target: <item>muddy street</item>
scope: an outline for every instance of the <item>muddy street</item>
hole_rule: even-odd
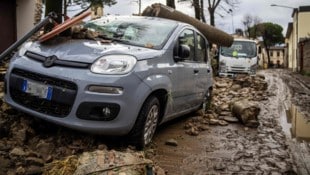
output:
[[[285,85],[284,81],[292,81],[292,76],[281,70],[271,70],[261,72],[268,84],[268,88],[266,92],[268,98],[255,99],[261,110],[258,117],[259,123],[259,128],[254,128],[246,127],[238,122],[231,121],[226,126],[207,124],[206,131],[202,131],[196,136],[191,136],[185,133],[184,127],[186,122],[196,120],[190,116],[162,128],[156,136],[154,146],[155,155],[152,159],[169,174],[251,174],[309,174],[310,161],[309,160],[309,142],[294,138],[291,133],[292,124],[287,123],[290,116],[285,115],[290,111],[290,106],[294,104],[294,100],[298,101],[298,97],[292,97],[290,92],[293,92],[298,89],[304,96],[308,95],[309,101],[309,93],[306,88],[293,82],[295,89]],[[173,139],[177,146],[167,146],[167,141]],[[307,101],[299,107],[304,110],[309,109]],[[310,126],[305,124],[304,128],[309,130]]]
[[[302,174],[310,174],[310,155],[309,142],[305,141],[309,136],[309,126],[307,122],[309,115],[309,101],[310,97],[308,85],[286,70],[268,70],[259,72],[256,77],[242,77],[238,79],[222,78],[215,78],[215,84],[211,109],[206,113],[198,112],[167,123],[160,127],[155,135],[153,143],[142,152],[146,158],[151,160],[167,174]],[[0,103],[1,107],[0,128],[0,174],[40,174],[45,173],[45,165],[70,156],[78,156],[83,153],[101,150],[111,151],[116,150],[126,153],[139,154],[135,149],[122,143],[124,138],[109,138],[85,134],[53,125],[43,121],[35,120],[30,116],[12,109],[3,102],[3,82],[1,82],[1,98]],[[260,110],[257,118],[251,118],[242,124],[231,112],[231,107],[237,100],[247,99],[255,104]]]

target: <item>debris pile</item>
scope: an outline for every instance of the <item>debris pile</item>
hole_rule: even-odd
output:
[[[216,125],[225,126],[231,123],[235,123],[239,121],[248,127],[257,127],[259,124],[257,116],[259,115],[260,109],[257,103],[261,101],[267,100],[269,95],[267,92],[268,85],[266,81],[264,76],[259,74],[255,76],[239,75],[234,78],[226,78],[215,77],[214,80],[213,95],[211,107],[204,115],[200,110],[197,116],[189,119],[186,123],[184,127],[186,129],[186,133],[194,136],[199,135],[199,132],[203,131],[208,129],[208,125]]]
[[[102,150],[97,150],[92,152],[85,152],[78,156],[69,156],[63,160],[59,161],[59,160],[52,162],[46,165],[44,169],[44,174],[53,175],[63,175],[72,174],[76,175],[93,174],[107,174],[111,175],[126,174],[145,174],[150,173],[151,175],[155,171],[154,166],[152,161],[144,158],[143,152],[123,152],[111,150],[112,151]]]

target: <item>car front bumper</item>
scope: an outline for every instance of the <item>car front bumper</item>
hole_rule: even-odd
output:
[[[146,97],[140,94],[148,94],[150,89],[146,84],[133,73],[118,76],[114,75],[108,75],[94,74],[88,69],[82,69],[56,66],[48,68],[45,67],[39,62],[25,58],[19,58],[12,61],[6,75],[6,92],[5,99],[8,104],[24,112],[39,118],[70,128],[92,133],[108,135],[123,135],[128,133],[133,126],[139,113],[141,107]],[[25,80],[34,82],[48,86],[53,88],[53,94],[50,100],[45,99],[34,96],[27,93],[23,92],[22,87]],[[120,89],[123,91],[117,93],[102,93],[97,91],[93,91],[91,87],[104,87]]]

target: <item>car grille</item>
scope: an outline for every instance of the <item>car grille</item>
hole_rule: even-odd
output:
[[[72,82],[59,79],[27,71],[19,69],[14,69],[10,76],[10,84],[9,88],[12,99],[17,103],[23,106],[41,113],[58,117],[63,117],[67,116],[70,112],[77,92],[77,86]],[[65,91],[57,90],[62,94],[53,94],[53,96],[57,96],[61,98],[56,98],[51,100],[44,99],[25,93],[21,90],[21,82],[25,79],[31,80],[52,86],[56,89],[65,89]],[[62,99],[61,96],[66,96],[67,98]],[[65,99],[67,101],[61,101]]]
[[[91,65],[88,63],[77,62],[62,60],[58,59],[55,55],[51,56],[51,57],[55,57],[55,59],[53,63],[49,66],[60,66],[64,67],[81,68],[87,68]],[[44,56],[30,51],[27,51],[24,55],[31,59],[40,62],[42,62],[44,66],[44,63],[49,57]]]

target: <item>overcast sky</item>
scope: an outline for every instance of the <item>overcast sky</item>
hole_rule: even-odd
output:
[[[269,5],[273,4],[282,5],[296,8],[300,6],[305,6],[310,5],[310,0],[238,0],[241,2],[238,7],[234,10],[232,14],[227,14],[224,10],[218,9],[218,14],[215,15],[216,19],[216,27],[229,33],[233,33],[233,29],[239,28],[244,29],[242,22],[243,19],[246,14],[249,14],[253,16],[257,16],[264,22],[270,22],[278,24],[283,27],[284,36],[287,28],[288,22],[293,22],[291,17],[293,9],[289,8],[279,7],[273,7]],[[105,14],[109,14],[130,15],[134,13],[138,13],[138,7],[137,0],[117,0],[117,4],[111,7],[105,7]],[[191,16],[195,15],[192,7],[190,3],[185,2],[175,4],[177,5],[176,9]],[[159,2],[165,4],[166,0],[142,0],[142,11],[146,7],[154,3]],[[205,13],[208,24],[209,20],[208,10],[205,9]],[[205,0],[205,8],[207,8],[207,0]],[[219,16],[220,13],[224,17]],[[179,0],[175,0],[176,2]]]

